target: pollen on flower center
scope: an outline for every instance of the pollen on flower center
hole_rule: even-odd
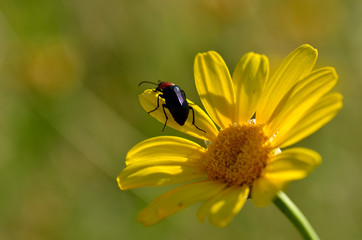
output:
[[[259,177],[261,172],[265,166],[272,153],[272,148],[269,139],[265,134],[263,128],[263,124],[247,123],[246,124],[240,125],[235,124],[223,130],[221,130],[216,139],[208,146],[207,150],[206,167],[209,177],[216,180],[221,180],[232,185],[242,185],[246,184],[250,186],[252,185],[253,181]]]

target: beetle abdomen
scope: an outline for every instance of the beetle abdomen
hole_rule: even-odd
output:
[[[181,89],[176,85],[172,85],[174,86],[169,86],[163,89],[163,96],[166,102],[166,106],[169,110],[172,116],[177,123],[182,126],[184,124],[188,117],[189,112],[189,108],[185,95]]]

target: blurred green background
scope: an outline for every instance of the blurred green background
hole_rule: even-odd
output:
[[[136,222],[137,213],[167,188],[146,188],[121,192],[114,179],[124,166],[125,155],[130,148],[142,140],[159,135],[183,135],[169,128],[162,133],[162,124],[149,116],[139,105],[138,96],[146,87],[136,87],[140,81],[171,81],[182,86],[190,99],[200,104],[193,80],[193,59],[198,52],[216,50],[223,56],[231,70],[243,54],[249,51],[266,54],[273,70],[287,54],[303,43],[308,43],[320,50],[317,66],[334,66],[341,77],[335,89],[344,95],[344,107],[334,120],[316,133],[298,144],[319,151],[325,161],[305,180],[292,183],[287,192],[309,219],[322,239],[362,239],[361,173],[362,169],[361,123],[362,75],[362,0],[306,0],[288,1],[186,0],[182,1],[120,0],[0,0],[0,227],[0,239],[185,239],[300,239],[299,234],[273,204],[263,209],[254,207],[250,201],[226,229],[219,229],[207,223],[199,224],[195,217],[196,205],[173,216],[153,227],[146,228]]]

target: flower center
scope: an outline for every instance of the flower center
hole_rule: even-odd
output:
[[[250,186],[254,183],[252,182],[259,177],[261,173],[272,153],[272,149],[269,138],[264,134],[263,125],[251,122],[241,125],[234,124],[223,130],[221,130],[216,139],[208,146],[207,150],[206,167],[209,177],[216,180],[221,180],[232,185],[242,185],[246,184]]]

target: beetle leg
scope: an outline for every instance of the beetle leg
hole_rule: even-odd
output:
[[[159,108],[159,98],[164,96],[161,94],[159,94],[157,98],[157,107],[154,109],[148,112],[149,115],[151,112],[153,112]]]
[[[195,123],[195,117],[194,110],[190,105],[189,108],[190,109],[192,110],[192,117],[193,117],[192,121],[192,125],[193,125],[199,130],[205,133],[206,135],[206,131],[203,130],[198,127]]]
[[[163,104],[162,106],[164,114],[166,118],[166,120],[164,124],[164,126],[162,130],[162,132],[163,132],[167,124],[168,118],[167,114],[166,113],[165,108],[167,108],[166,104]]]

